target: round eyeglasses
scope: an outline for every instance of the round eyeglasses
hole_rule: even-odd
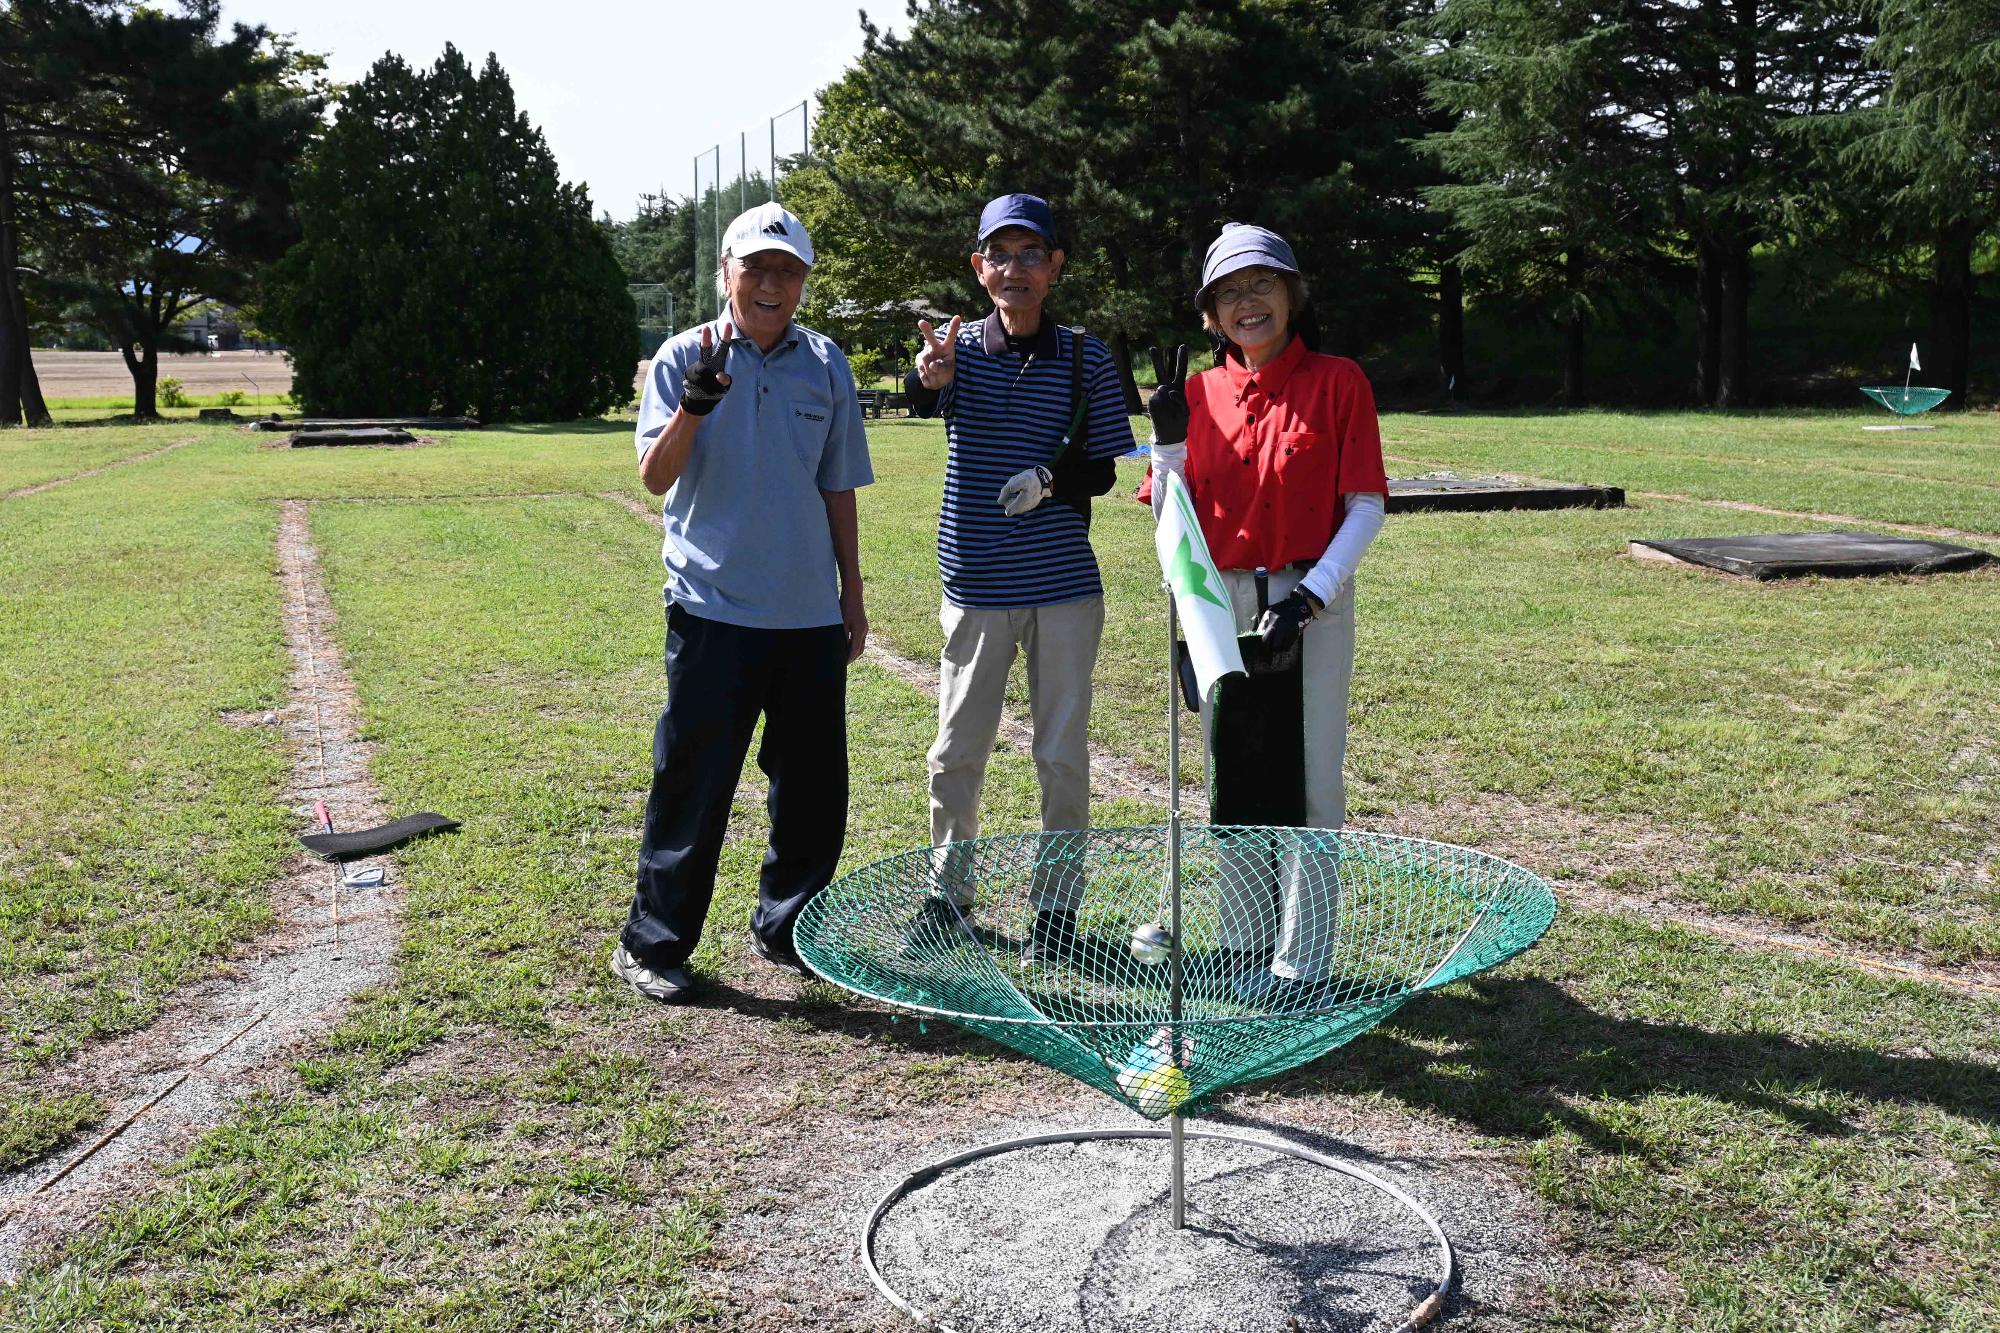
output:
[[[1213,296],[1218,305],[1232,305],[1250,297],[1265,297],[1271,294],[1280,282],[1276,275],[1267,273],[1244,282],[1236,283],[1217,289]]]

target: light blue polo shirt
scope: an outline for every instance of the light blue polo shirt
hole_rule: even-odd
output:
[[[872,483],[873,475],[851,370],[843,353],[829,338],[794,323],[768,354],[746,337],[733,338],[726,367],[732,387],[697,430],[687,468],[668,490],[664,502],[665,599],[700,617],[753,628],[796,629],[841,623],[838,576],[822,491],[847,491]],[[641,458],[678,408],[685,375],[699,358],[701,326],[663,342],[648,373],[634,439]],[[722,319],[706,326],[720,339]]]

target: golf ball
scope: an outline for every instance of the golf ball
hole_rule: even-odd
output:
[[[1141,1115],[1148,1119],[1157,1120],[1177,1110],[1186,1102],[1192,1088],[1185,1071],[1174,1065],[1166,1065],[1137,1075],[1123,1085],[1126,1094],[1132,1099]]]
[[[1148,966],[1156,966],[1166,961],[1169,956],[1172,945],[1172,936],[1164,926],[1156,922],[1142,924],[1136,927],[1131,934],[1130,949],[1135,959]]]

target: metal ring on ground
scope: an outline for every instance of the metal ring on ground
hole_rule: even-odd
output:
[[[884,1195],[863,1226],[862,1261],[875,1287],[897,1308],[927,1327],[959,1333],[893,1290],[874,1260],[874,1243],[879,1224],[894,1204],[915,1190],[959,1166],[1016,1149],[1060,1143],[1126,1139],[1170,1139],[1170,1128],[1112,1128],[1051,1133],[1010,1139],[976,1148],[919,1168]],[[1356,1179],[1393,1198],[1424,1223],[1437,1243],[1440,1260],[1434,1288],[1391,1333],[1414,1333],[1440,1314],[1455,1277],[1455,1259],[1448,1239],[1432,1214],[1401,1188],[1359,1167],[1286,1141],[1184,1127],[1183,1137],[1240,1145],[1296,1158]]]

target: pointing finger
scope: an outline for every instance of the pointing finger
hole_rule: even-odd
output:
[[[927,349],[936,349],[937,341],[932,324],[927,320],[920,319],[918,327]]]
[[[1173,375],[1176,383],[1184,382],[1187,377],[1189,358],[1189,352],[1186,344],[1180,344],[1177,350]]]
[[[1165,387],[1168,381],[1169,370],[1163,349],[1158,346],[1153,346],[1148,349],[1152,366],[1155,374],[1157,387]]]

